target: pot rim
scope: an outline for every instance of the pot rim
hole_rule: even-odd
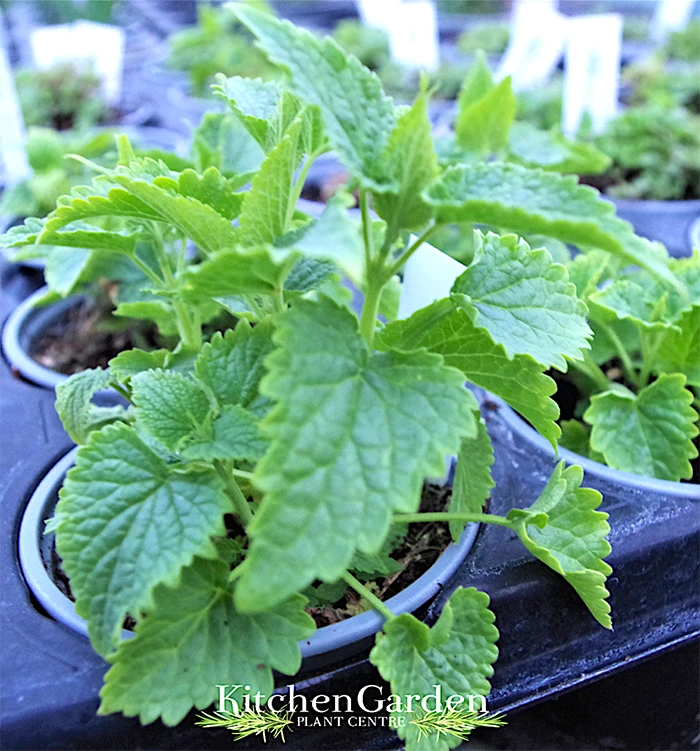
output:
[[[489,393],[488,399],[499,405],[499,414],[511,430],[554,458],[564,459],[568,464],[578,464],[584,469],[587,475],[593,475],[614,483],[623,484],[642,490],[651,490],[668,495],[687,498],[697,498],[700,502],[700,486],[696,486],[692,483],[684,483],[660,479],[616,469],[580,455],[568,449],[559,446],[557,454],[548,441],[533,428],[504,401],[499,397]]]
[[[88,637],[87,622],[75,612],[74,603],[62,593],[45,568],[39,543],[47,507],[54,499],[67,471],[73,466],[78,447],[74,447],[50,468],[32,494],[21,518],[18,547],[20,567],[26,583],[43,608],[56,620],[83,636]],[[472,548],[480,525],[473,523],[468,525],[457,543],[451,543],[431,567],[408,587],[386,601],[386,605],[397,614],[412,612],[435,596],[453,575]],[[316,630],[312,636],[299,642],[302,657],[306,658],[326,653],[363,640],[381,630],[384,619],[377,611],[371,610],[340,622]],[[133,638],[133,632],[122,630],[123,638]]]
[[[2,348],[11,365],[19,371],[23,377],[42,387],[53,390],[59,384],[67,380],[68,376],[42,365],[33,359],[22,345],[21,336],[23,329],[31,318],[32,313],[43,308],[36,308],[36,303],[49,292],[48,286],[44,286],[28,297],[14,309],[7,319],[2,332]],[[61,300],[51,303],[51,307],[58,308],[56,315],[75,303],[81,295],[72,295]]]
[[[617,206],[623,208],[637,210],[644,210],[645,212],[672,213],[679,213],[683,214],[688,213],[700,213],[700,199],[666,199],[662,200],[654,199],[640,199],[620,198],[606,194],[601,194],[601,197],[605,198],[613,203]]]

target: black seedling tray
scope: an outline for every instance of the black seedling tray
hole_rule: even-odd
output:
[[[570,713],[578,695],[588,692],[587,708],[595,707],[609,724],[617,719],[598,698],[607,692],[618,699],[625,686],[641,682],[669,695],[685,711],[654,727],[668,729],[656,746],[630,745],[635,748],[665,747],[688,727],[678,728],[679,716],[692,718],[697,710],[697,673],[688,654],[698,652],[693,640],[700,634],[700,546],[700,500],[662,495],[587,476],[586,483],[605,493],[603,509],[610,514],[613,576],[609,584],[615,631],[606,631],[595,622],[571,588],[562,579],[532,557],[506,528],[483,526],[465,563],[427,612],[426,619],[432,621],[455,586],[474,586],[489,593],[500,633],[498,661],[488,708],[509,712],[510,728],[488,732],[489,744],[517,748],[519,722],[542,748],[546,747],[532,727],[556,723],[558,705]],[[23,580],[17,558],[17,533],[24,505],[46,471],[73,446],[54,411],[54,394],[15,379],[4,361],[0,365],[1,474],[0,509],[0,670],[2,674],[0,730],[4,749],[176,749],[232,748],[230,733],[196,728],[193,714],[174,729],[156,723],[147,727],[119,715],[97,718],[98,694],[107,664],[93,652],[87,640],[52,619],[37,606]],[[501,514],[514,505],[527,506],[537,497],[553,467],[552,458],[511,431],[499,408],[489,402],[482,408],[494,443],[496,487],[489,510]],[[391,729],[379,727],[347,727],[295,728],[284,746],[280,742],[241,741],[235,746],[242,749],[393,749],[401,746]],[[355,694],[366,684],[384,685],[364,654],[316,674],[302,675],[295,683],[302,694]],[[3,321],[13,306],[41,285],[40,277],[29,277],[4,263],[0,268],[3,284],[1,310]],[[620,732],[637,732],[654,709],[643,702],[616,724]],[[516,713],[546,699],[541,709]]]

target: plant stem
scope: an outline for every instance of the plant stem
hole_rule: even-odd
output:
[[[315,161],[325,150],[325,148],[308,155],[301,169],[291,192],[286,215],[285,224],[286,229],[289,229],[289,225],[293,217],[295,211],[310,169]]]
[[[599,323],[600,328],[603,330],[613,343],[623,364],[625,372],[628,378],[635,386],[639,387],[639,380],[630,356],[626,348],[617,334],[611,327],[605,324]]]
[[[369,213],[369,207],[368,194],[365,189],[360,188],[359,195],[362,223],[363,237],[365,252],[366,280],[369,285],[370,273],[373,257],[373,243],[371,231],[371,219]]]
[[[373,279],[368,281],[368,287],[364,299],[360,323],[360,330],[370,350],[372,349],[380,300],[383,284],[379,284]]]
[[[589,377],[601,391],[607,391],[610,387],[610,382],[605,374],[594,360],[588,351],[584,351],[584,358],[583,362],[579,361],[571,361],[572,366]]]
[[[647,386],[651,372],[652,365],[655,360],[657,350],[664,336],[657,333],[658,334],[642,335],[642,352],[643,356],[642,361],[643,363],[638,383],[638,389],[641,390]]]
[[[136,266],[153,282],[159,286],[163,286],[163,279],[159,278],[145,263],[134,254],[131,258]]]
[[[398,272],[413,254],[428,238],[438,226],[436,223],[432,223],[426,230],[399,258],[389,269],[387,273],[389,278]]]
[[[250,521],[252,521],[253,515],[247,500],[240,489],[232,473],[225,468],[220,462],[214,462],[218,473],[225,483],[227,493],[233,502],[236,512],[244,526],[247,526]]]
[[[383,615],[388,620],[392,619],[396,617],[394,613],[375,595],[357,579],[353,575],[346,571],[341,577],[344,581],[371,604],[373,608]]]
[[[512,528],[512,523],[505,517],[491,514],[479,513],[457,512],[428,512],[422,513],[399,514],[395,514],[392,519],[392,523],[441,522],[457,521],[489,523],[501,526]]]
[[[128,401],[130,402],[130,395],[128,391],[119,384],[114,381],[110,381],[109,385],[122,396]]]

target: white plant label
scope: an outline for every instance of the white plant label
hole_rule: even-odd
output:
[[[89,64],[102,81],[105,100],[111,104],[116,104],[120,100],[125,40],[124,30],[119,27],[82,20],[74,23],[35,28],[31,33],[30,41],[34,63],[38,69],[47,69],[64,62],[83,62]]]
[[[363,24],[372,27],[388,30],[396,19],[400,9],[401,0],[356,0],[359,15]]]
[[[618,105],[623,18],[621,14],[602,14],[569,18],[566,48],[562,120],[562,129],[569,137],[576,134],[586,113],[591,116],[593,133],[603,132],[608,122],[618,113]]]
[[[425,242],[410,258],[405,266],[397,319],[401,320],[408,317],[418,310],[429,305],[434,301],[448,297],[455,280],[467,269],[464,265]]]
[[[679,30],[685,27],[690,19],[692,10],[695,0],[660,0],[657,4],[651,27],[651,37],[656,41],[663,41],[671,31]]]
[[[24,124],[11,70],[4,45],[0,45],[0,160],[4,166],[6,177],[9,184],[17,183],[31,176],[32,171],[27,158],[25,146],[25,133]]]
[[[566,36],[567,19],[556,10],[556,3],[551,0],[519,0],[513,5],[512,30],[508,47],[502,59],[498,72],[499,80],[511,75],[514,90],[521,91],[531,89],[544,83],[550,78],[564,51]]]
[[[431,0],[405,0],[398,6],[398,12],[388,29],[391,54],[392,58],[400,64],[410,68],[432,71],[438,70],[440,60],[437,16],[436,7]]]

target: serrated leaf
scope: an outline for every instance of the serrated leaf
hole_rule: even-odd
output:
[[[631,392],[610,391],[592,396],[590,406],[584,415],[584,420],[592,426],[590,444],[592,449],[601,453],[609,466],[634,473],[674,481],[692,478],[692,468],[689,461],[698,455],[692,439],[699,434],[696,425],[698,414],[691,406],[694,396],[685,386],[686,380],[683,374],[661,374],[657,380],[644,388],[636,395]]]
[[[495,644],[499,635],[494,623],[495,617],[489,609],[489,596],[472,588],[464,589],[460,587],[456,589],[446,604],[436,624],[430,628],[410,614],[403,614],[388,621],[377,638],[376,644],[370,654],[370,660],[378,669],[383,678],[390,682],[392,694],[400,696],[405,707],[405,697],[416,695],[423,697],[435,694],[436,686],[441,686],[443,696],[463,696],[469,707],[470,697],[487,696],[491,687],[488,679],[493,675],[493,664],[499,655]],[[419,741],[418,729],[409,723],[410,714],[403,712],[405,724],[398,726],[398,735],[407,741],[406,749],[415,750],[428,748],[440,751],[460,745],[461,740],[453,736],[444,735]]]
[[[587,186],[579,185],[575,177],[525,168],[514,164],[483,163],[449,167],[426,193],[426,200],[435,206],[438,222],[470,222],[506,228],[522,235],[532,233],[547,235],[568,243],[603,249],[638,264],[676,288],[679,284],[657,246],[634,235],[629,224],[616,218],[612,204],[601,199],[597,191]]]
[[[97,368],[85,370],[56,385],[56,409],[66,431],[75,443],[84,444],[87,440],[91,431],[97,427],[105,419],[112,419],[119,415],[125,415],[124,409],[120,406],[118,414],[111,410],[104,410],[91,404],[91,400],[97,392],[108,387],[110,380],[110,371]]]
[[[58,246],[76,249],[87,249],[114,252],[132,256],[138,243],[142,238],[141,233],[126,231],[105,231],[81,221],[73,222],[61,231],[53,231],[53,227],[58,225],[51,214],[47,219],[46,228],[37,239],[37,243],[46,246]]]
[[[469,381],[499,396],[524,417],[555,447],[560,431],[556,421],[559,416],[558,406],[550,397],[556,390],[556,383],[543,373],[545,369],[528,356],[508,357],[503,347],[493,342],[488,332],[476,328],[466,312],[456,308],[448,299],[438,301],[414,314],[409,319],[388,324],[377,334],[375,346],[379,349],[399,349],[409,351],[422,347],[442,355],[446,364],[459,369]]]
[[[630,279],[617,279],[603,289],[591,295],[589,299],[592,314],[604,321],[614,319],[630,321],[644,330],[660,332],[668,330],[671,325],[669,321],[665,320],[665,301],[663,297],[653,300],[644,288]]]
[[[378,215],[397,230],[417,230],[424,226],[433,215],[433,210],[422,197],[422,191],[431,184],[438,174],[438,165],[432,138],[430,121],[428,115],[429,94],[425,91],[421,91],[410,109],[401,115],[390,137],[383,157],[387,171],[398,184],[397,192],[374,193],[374,208]]]
[[[156,370],[164,368],[166,360],[170,353],[167,349],[154,350],[149,352],[137,349],[131,349],[119,353],[116,357],[109,361],[109,371],[116,380],[122,383],[127,383],[131,378],[139,373],[152,369]]]
[[[10,227],[4,234],[0,235],[0,249],[5,250],[35,244],[38,237],[44,229],[45,220],[30,217],[25,220],[23,224]]]
[[[156,325],[160,333],[165,336],[177,334],[177,323],[172,305],[166,300],[154,299],[119,303],[113,312],[113,316],[153,321]]]
[[[680,373],[684,375],[690,385],[700,387],[700,305],[696,305],[685,311],[676,322],[675,326],[664,335],[654,353],[653,372],[658,374],[665,373]]]
[[[532,554],[567,580],[574,588],[598,622],[606,628],[611,629],[610,607],[607,601],[609,594],[605,586],[606,579],[613,571],[604,559],[612,550],[606,538],[610,530],[606,513],[596,511],[603,498],[597,490],[580,487],[584,471],[578,466],[566,467],[563,461],[558,464],[544,490],[536,502],[528,510],[512,509],[508,516],[523,543]],[[547,519],[542,527],[542,515]]]
[[[527,122],[514,122],[510,132],[508,142],[508,159],[527,167],[536,167],[565,174],[589,175],[598,174],[606,171],[611,162],[610,158],[597,149],[593,144],[573,141],[566,138],[558,132],[542,130]]]
[[[576,288],[578,297],[585,301],[598,290],[598,286],[610,273],[609,265],[610,255],[604,251],[597,250],[579,254],[566,264],[570,280]]]
[[[178,175],[177,180],[173,179],[156,178],[155,183],[160,187],[168,188],[184,196],[194,199],[203,204],[212,208],[230,222],[240,214],[244,199],[248,197],[248,193],[240,193],[234,191],[229,180],[225,178],[217,168],[211,166],[200,174],[192,169],[186,169]]]
[[[525,241],[513,235],[484,234],[477,230],[475,234],[475,259],[452,287],[453,296],[468,313],[478,328],[487,330],[494,341],[503,346],[509,357],[528,355],[543,366],[554,367],[566,373],[567,365],[565,357],[574,360],[583,359],[581,350],[590,348],[587,339],[592,335],[586,321],[586,306],[577,298],[575,287],[570,283],[564,266],[553,263],[549,252],[544,249],[531,250]]]
[[[239,118],[249,132],[262,147],[266,146],[268,130],[276,113],[278,102],[281,96],[281,89],[275,81],[263,81],[259,79],[252,79],[236,76],[227,78],[220,73],[217,77],[217,85],[212,87],[214,93],[224,99]]]
[[[136,626],[135,638],[122,641],[116,653],[109,658],[112,665],[105,678],[99,714],[121,713],[128,717],[139,716],[142,724],[148,724],[159,718],[169,727],[178,724],[192,708],[203,709],[214,703],[218,695],[218,685],[228,685],[232,681],[251,688],[245,692],[253,696],[259,691],[264,702],[274,689],[272,669],[291,675],[297,672],[302,662],[298,641],[309,636],[315,629],[313,619],[303,611],[305,598],[297,595],[271,611],[254,615],[243,615],[236,611],[228,578],[229,567],[222,562],[197,558],[192,565],[183,570],[179,582],[173,587],[160,586],[154,591],[152,605],[147,611],[147,617]]]
[[[264,151],[246,129],[243,123],[233,114],[206,112],[199,126],[193,131],[192,152],[199,172],[213,166],[217,168],[229,181],[234,189],[239,188],[246,184],[259,167],[264,157]]]
[[[89,442],[78,451],[75,466],[67,475],[57,508],[57,548],[76,599],[76,612],[87,619],[91,642],[100,655],[109,653],[116,644],[126,615],[139,620],[143,610],[150,606],[152,589],[159,584],[176,582],[181,568],[190,564],[194,556],[215,557],[216,553],[210,537],[224,534],[223,515],[231,509],[231,504],[223,489],[221,480],[213,469],[186,465],[170,466],[143,443],[132,429],[123,424],[109,425],[91,436]]]
[[[205,437],[208,422],[212,413],[212,407],[208,395],[197,381],[178,372],[163,370],[151,370],[134,376],[131,380],[132,399],[135,409],[137,424],[145,429],[168,448],[174,450],[180,448],[183,442],[192,436]]]
[[[254,294],[277,295],[298,258],[298,254],[262,248],[239,249],[218,252],[196,266],[190,267],[182,276],[184,285],[183,292],[184,296],[194,300],[211,299],[242,294]]]
[[[494,88],[494,84],[493,77],[486,61],[486,57],[483,51],[479,50],[476,54],[474,63],[470,67],[460,90],[457,104],[459,112],[463,112],[471,105],[484,97],[490,91]]]
[[[490,469],[494,461],[494,454],[484,420],[480,418],[476,437],[462,439],[458,456],[449,508],[449,512],[481,513],[492,488],[495,486]],[[451,536],[455,542],[459,539],[467,523],[453,520],[449,522]]]
[[[204,345],[195,363],[196,376],[210,388],[220,405],[240,405],[259,417],[266,413],[270,405],[269,399],[261,395],[259,389],[261,379],[265,373],[264,360],[274,348],[272,337],[273,330],[269,322],[257,324],[254,328],[242,321],[237,324],[236,330],[227,330],[223,336],[217,332],[208,344]]]
[[[310,257],[301,257],[295,264],[285,282],[284,289],[286,297],[288,293],[298,293],[302,294],[319,288],[326,282],[334,278],[340,279],[339,269],[335,264],[329,261],[317,260]]]
[[[240,405],[227,405],[222,410],[221,414],[211,422],[211,436],[201,437],[186,445],[182,453],[189,460],[201,460],[211,462],[215,460],[240,460],[257,461],[264,453],[268,444],[260,434],[258,418]]]
[[[301,129],[301,120],[296,120],[275,148],[269,153],[252,181],[251,189],[245,199],[240,219],[240,242],[245,246],[271,245],[287,231],[289,203],[293,187],[293,176],[300,162],[301,156],[298,152],[298,145]]]
[[[290,72],[294,89],[300,100],[319,107],[328,137],[342,161],[367,189],[381,191],[392,184],[382,167],[381,158],[396,119],[392,100],[384,94],[378,78],[361,64],[355,57],[346,55],[330,37],[320,40],[308,31],[249,7],[237,7],[235,13],[257,38],[260,45],[272,62],[282,66]]]
[[[355,316],[325,297],[317,301],[301,300],[281,317],[275,339],[279,347],[265,361],[269,372],[262,385],[262,393],[278,403],[262,425],[271,447],[255,469],[254,483],[266,496],[248,531],[252,543],[235,593],[240,609],[251,612],[265,608],[310,584],[316,578],[331,582],[340,576],[350,563],[355,549],[371,553],[377,551],[388,531],[392,511],[417,509],[424,477],[444,473],[444,455],[457,449],[461,436],[476,432],[474,397],[464,388],[461,372],[444,366],[440,357],[430,353],[370,353],[358,330]]]
[[[507,148],[509,133],[515,117],[517,102],[512,90],[510,77],[506,77],[482,96],[467,105],[461,97],[455,127],[456,140],[461,148],[485,156],[502,153]]]

